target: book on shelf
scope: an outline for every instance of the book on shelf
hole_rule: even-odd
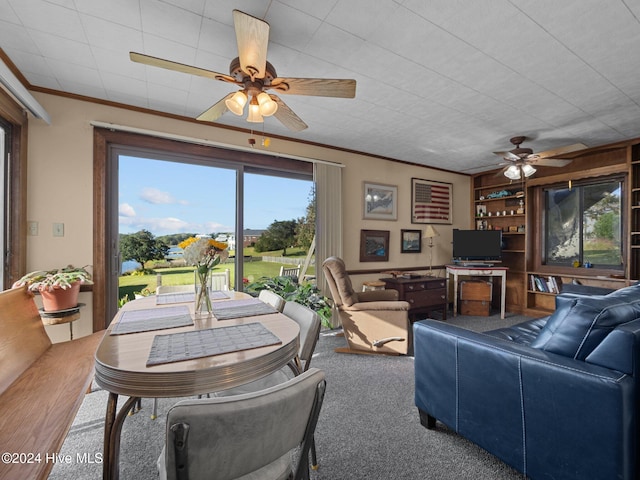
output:
[[[556,294],[560,293],[560,286],[558,281],[555,276],[550,276],[546,277],[539,275],[531,274],[530,276],[531,290],[534,291],[546,293],[552,293]]]

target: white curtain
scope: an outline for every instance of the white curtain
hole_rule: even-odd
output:
[[[322,264],[325,259],[330,256],[342,257],[342,166],[335,166],[324,163],[314,163],[314,177],[316,192],[316,271],[317,285],[325,296],[330,297],[330,293],[322,272]]]

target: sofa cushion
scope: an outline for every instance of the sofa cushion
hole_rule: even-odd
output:
[[[484,332],[483,333],[492,337],[512,341],[512,342],[524,345],[530,345],[537,337],[546,324],[549,317],[545,317],[537,319],[530,320],[511,326]]]
[[[556,311],[552,314],[536,339],[531,343],[532,347],[537,348],[580,360],[584,360],[615,327],[640,317],[640,286],[636,285],[618,290],[603,296],[569,296],[557,295],[556,300]]]

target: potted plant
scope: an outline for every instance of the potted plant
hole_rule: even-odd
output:
[[[69,309],[77,306],[80,287],[81,283],[90,283],[91,275],[84,266],[79,268],[69,265],[63,268],[50,270],[41,270],[30,272],[14,283],[13,287],[18,287],[26,285],[29,291],[34,292],[39,292],[42,297],[44,310],[49,312]]]

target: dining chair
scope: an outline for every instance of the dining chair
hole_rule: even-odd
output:
[[[195,292],[195,284],[190,284],[188,285],[160,285],[156,287],[156,295],[171,293]]]
[[[221,272],[212,272],[210,275],[210,283],[209,288],[212,290],[219,290],[228,291],[230,288],[230,269],[226,269]]]
[[[293,320],[299,325],[300,331],[300,342],[297,356],[286,366],[268,375],[257,380],[215,393],[216,396],[230,396],[243,394],[260,390],[285,382],[294,376],[309,369],[314,350],[318,340],[321,326],[321,320],[318,314],[308,307],[293,301],[286,301],[284,308],[282,313]]]
[[[211,272],[209,275],[209,288],[212,290],[222,290],[226,291],[230,289],[230,269],[226,269],[221,272]],[[156,288],[156,294],[174,293],[195,292],[195,282],[194,284],[180,285],[158,285]]]
[[[160,480],[189,479],[195,480],[212,478],[212,473],[217,480],[228,480],[241,478],[272,479],[292,478],[296,480],[309,478],[308,456],[326,388],[325,375],[323,371],[313,368],[286,382],[267,389],[240,396],[205,398],[180,401],[171,408],[167,415],[165,444],[157,463]]]
[[[258,298],[262,301],[274,307],[280,312],[282,312],[286,301],[283,297],[272,291],[264,289],[259,292]]]
[[[282,313],[299,324],[300,332],[300,342],[298,354],[294,360],[288,364],[289,368],[285,367],[257,380],[229,389],[216,392],[217,397],[240,395],[265,389],[287,381],[293,376],[309,370],[314,351],[318,340],[321,327],[321,320],[319,315],[308,307],[293,301],[286,301]],[[314,471],[318,469],[315,441],[312,441],[311,449],[312,467]]]

